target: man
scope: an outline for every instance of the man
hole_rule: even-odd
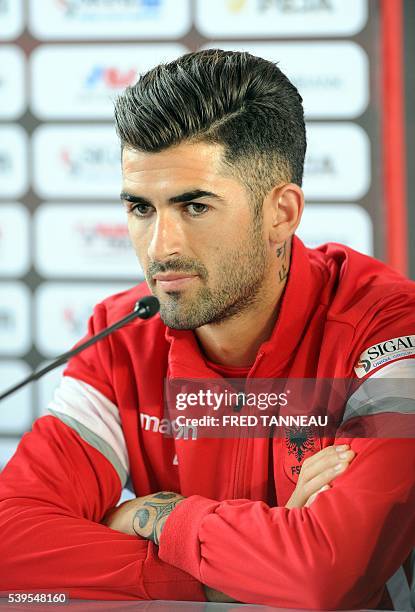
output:
[[[77,597],[120,599],[222,599],[292,608],[333,609],[392,606],[384,586],[391,576],[404,577],[401,566],[411,553],[415,532],[415,446],[412,439],[346,437],[350,423],[382,425],[384,415],[411,413],[414,398],[397,388],[392,396],[360,399],[370,380],[412,378],[414,373],[415,285],[380,263],[337,244],[310,251],[294,235],[303,211],[302,174],[306,144],[302,100],[295,88],[274,64],[248,54],[209,50],[185,56],[148,72],[116,102],[116,122],[122,145],[123,201],[127,209],[129,231],[148,283],[108,299],[96,307],[88,332],[90,336],[131,311],[136,300],[152,291],[160,300],[160,316],[128,325],[71,361],[50,408],[52,414],[37,421],[0,477],[0,589],[60,588]],[[165,437],[164,380],[195,379],[222,381],[229,378],[246,379],[247,385],[256,379],[347,379],[353,389],[341,405],[341,428],[337,436],[314,435],[297,444],[294,437]],[[137,497],[114,509],[128,477]]]

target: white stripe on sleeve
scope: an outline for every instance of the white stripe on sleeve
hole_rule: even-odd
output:
[[[110,461],[120,477],[122,487],[126,483],[129,471],[129,462],[125,439],[122,429],[118,408],[100,392],[90,385],[71,377],[64,376],[59,387],[55,391],[53,400],[48,404],[48,409],[51,414],[62,421],[77,432],[81,438],[98,450]]]

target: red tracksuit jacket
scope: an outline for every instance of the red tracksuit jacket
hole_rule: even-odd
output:
[[[36,421],[31,432],[24,435],[16,453],[0,475],[0,590],[62,589],[75,598],[204,600],[203,583],[226,593],[240,601],[292,608],[374,608],[388,605],[384,585],[408,557],[415,542],[415,444],[413,439],[347,439],[357,454],[349,468],[308,508],[287,510],[284,506],[296,486],[295,461],[283,438],[178,439],[163,436],[163,378],[214,378],[220,376],[206,364],[192,332],[167,330],[158,315],[146,321],[135,321],[72,360],[50,407],[52,414]],[[262,345],[247,378],[354,378],[358,383],[374,377],[409,378],[415,371],[415,285],[379,262],[333,243],[312,251],[295,238],[289,277],[273,336]],[[99,523],[106,511],[115,504],[128,477],[137,497],[161,490],[178,491],[187,498],[171,514],[165,526],[159,548],[148,541],[118,533]],[[129,313],[138,298],[149,292],[145,284],[99,303],[89,323],[89,336]],[[345,438],[315,440],[314,451]],[[386,398],[394,412],[394,399]]]

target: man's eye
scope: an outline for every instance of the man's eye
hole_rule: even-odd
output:
[[[187,212],[192,216],[199,216],[204,213],[208,211],[209,207],[208,205],[197,203],[193,203],[186,205]]]
[[[139,217],[144,217],[148,216],[150,212],[152,207],[148,205],[144,204],[136,204],[130,208],[129,212]]]

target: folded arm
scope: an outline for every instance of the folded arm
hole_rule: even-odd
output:
[[[160,560],[155,545],[147,540],[113,531],[100,523],[107,511],[116,504],[121,492],[121,483],[119,474],[109,459],[100,451],[84,441],[76,431],[54,416],[47,416],[36,421],[32,432],[24,436],[15,455],[0,475],[0,590],[54,589],[68,592],[70,597],[92,599],[163,599],[204,600],[202,585],[186,573]]]
[[[198,496],[191,496],[178,505],[166,521],[160,540],[159,557],[191,574],[198,580],[243,602],[294,608],[333,609],[375,607],[379,602],[385,583],[410,553],[415,540],[415,485],[415,441],[406,439],[394,440],[372,440],[356,439],[351,444],[357,455],[347,471],[334,481],[330,491],[324,493],[309,507],[288,509],[281,507],[271,508],[264,503],[241,500],[219,502]]]

